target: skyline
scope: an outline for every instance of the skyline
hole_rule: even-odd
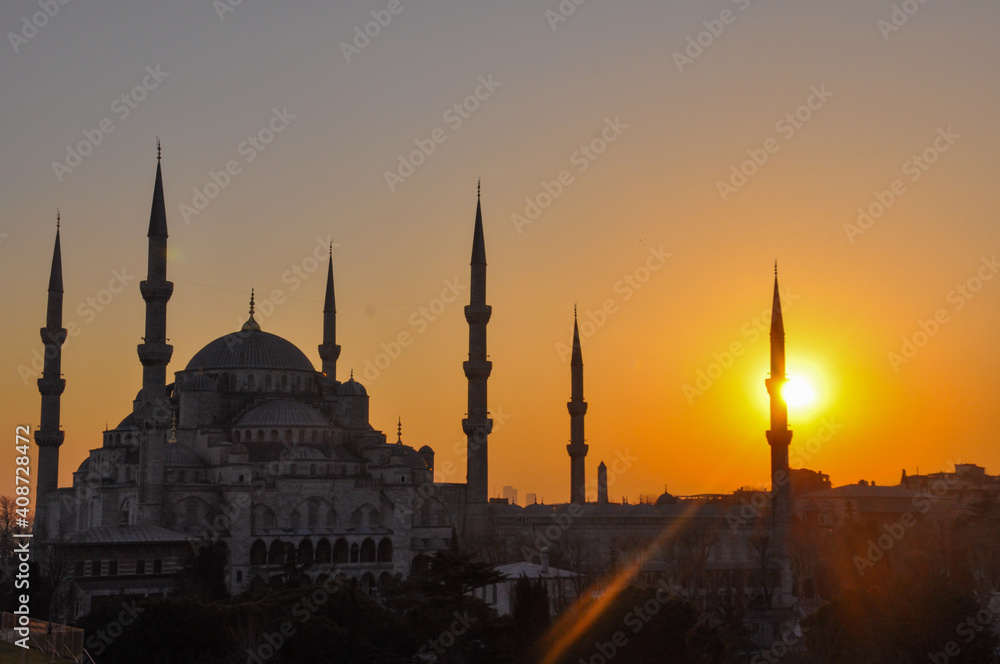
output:
[[[892,9],[720,3],[715,7],[613,9],[585,3],[553,28],[545,10],[409,4],[349,62],[341,47],[385,5],[281,11],[247,1],[219,18],[212,7],[137,9],[132,14],[69,4],[0,64],[10,91],[4,109],[18,132],[8,132],[1,191],[10,213],[0,232],[0,277],[19,286],[4,292],[3,427],[38,423],[39,399],[33,376],[21,372],[39,352],[55,209],[61,209],[67,322],[81,331],[64,346],[61,487],[107,426],[124,417],[140,384],[141,281],[156,135],[161,138],[170,240],[168,334],[175,349],[168,376],[211,340],[240,327],[254,287],[260,326],[295,343],[318,368],[326,246],[334,241],[342,381],[352,368],[371,396],[372,422],[390,437],[401,416],[405,443],[430,446],[457,469],[442,480],[465,482],[461,421],[465,408],[467,274],[476,178],[483,177],[483,214],[489,263],[491,407],[490,496],[509,484],[551,503],[568,499],[570,366],[573,303],[579,304],[587,404],[587,481],[619,454],[637,458],[611,486],[611,495],[716,493],[767,482],[767,320],[771,262],[778,258],[784,299],[789,376],[809,378],[819,399],[809,411],[790,409],[791,457],[843,484],[864,479],[895,485],[901,470],[943,471],[962,461],[1000,468],[995,435],[1000,287],[994,286],[997,196],[987,182],[990,159],[1000,145],[993,121],[1000,102],[975,65],[997,61],[998,45],[970,38],[967,53],[947,49],[958,30],[987,35],[1000,9],[977,1],[961,8],[928,4],[886,39],[878,26]],[[115,127],[69,174],[52,166],[107,118]],[[672,56],[718,18],[726,28],[681,72]],[[403,332],[413,339],[385,369],[369,369]],[[0,9],[0,24],[13,31],[35,2]],[[267,47],[266,30],[299,35],[282,54]],[[404,178],[399,166],[417,150],[426,158]],[[93,36],[116,30],[122,42],[107,50]],[[145,85],[146,97],[133,108],[119,96]],[[742,351],[716,379],[710,376],[736,345]],[[523,55],[504,47],[516,35],[529,37]],[[829,19],[830,33],[800,22],[805,17]],[[787,45],[818,58],[781,59]],[[492,29],[472,38],[464,28],[488,21]],[[917,341],[929,337],[906,359],[903,338]],[[834,47],[846,41],[855,47],[844,59]],[[124,28],[150,25],[142,40]],[[813,453],[805,444],[833,432]]]

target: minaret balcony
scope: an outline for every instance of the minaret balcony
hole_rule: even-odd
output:
[[[59,396],[64,392],[66,381],[59,377],[43,377],[37,380],[38,389],[42,396]]]
[[[157,280],[151,281],[144,280],[140,282],[140,291],[145,302],[157,302],[170,300],[173,290],[173,283],[169,281],[161,281]]]
[[[67,330],[64,328],[53,328],[45,327],[40,329],[40,334],[43,344],[47,346],[54,345],[60,346],[64,343],[67,336]]]
[[[137,346],[137,351],[141,364],[145,366],[150,365],[158,366],[168,364],[171,358],[173,349],[172,345],[154,342],[146,342]]]
[[[491,305],[479,304],[470,304],[465,307],[465,316],[469,325],[484,325],[488,323],[491,317],[492,309]]]
[[[486,379],[490,376],[492,369],[492,362],[487,360],[472,360],[463,362],[463,367],[466,378],[471,380],[478,379]]]

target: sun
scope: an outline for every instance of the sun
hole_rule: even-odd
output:
[[[782,396],[788,406],[797,408],[810,406],[816,402],[816,394],[811,384],[803,378],[799,377],[789,377],[787,381],[782,388]]]

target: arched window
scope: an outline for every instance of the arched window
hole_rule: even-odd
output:
[[[361,588],[363,592],[368,593],[372,593],[374,586],[374,576],[370,573],[366,573],[362,576],[361,583]]]
[[[348,546],[347,541],[341,538],[336,540],[333,550],[333,562],[339,564],[348,563],[349,559],[348,552]]]
[[[267,564],[267,548],[265,544],[262,540],[256,540],[251,547],[250,554],[250,565],[262,565]]]
[[[246,387],[247,391],[256,391],[256,383],[254,374],[248,374],[246,380]]]
[[[268,564],[277,565],[285,564],[285,549],[284,544],[281,540],[277,539],[271,543],[268,556]]]
[[[316,546],[315,553],[315,562],[322,564],[327,564],[332,562],[332,552],[329,540],[325,539],[320,539]]]
[[[360,562],[365,563],[371,563],[376,561],[376,546],[374,542],[371,538],[366,538],[361,545],[360,554]]]
[[[377,551],[377,562],[392,562],[393,548],[391,540],[387,538],[383,538],[379,543]]]
[[[314,560],[314,553],[313,546],[310,540],[304,538],[300,543],[298,550],[298,562],[301,564],[312,564]]]
[[[310,529],[314,529],[317,527],[319,507],[319,503],[312,499],[307,506],[307,527]]]
[[[272,391],[272,378],[270,374],[266,374],[264,378],[264,391],[268,392]]]

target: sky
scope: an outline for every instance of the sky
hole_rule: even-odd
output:
[[[489,445],[491,496],[509,484],[550,504],[569,497],[569,358],[574,304],[579,308],[584,355],[588,479],[602,460],[610,466],[611,499],[724,492],[768,483],[767,413],[768,321],[776,259],[784,303],[789,376],[809,383],[815,400],[789,409],[792,466],[828,472],[835,485],[865,480],[894,485],[902,472],[950,470],[955,463],[977,463],[1000,474],[996,397],[1000,392],[1000,232],[995,162],[1000,151],[999,4],[988,0],[833,3],[814,0],[731,0],[611,3],[581,0],[498,3],[421,0],[370,0],[354,3],[240,1],[127,3],[98,0],[11,0],[0,5],[0,108],[6,129],[0,138],[0,332],[0,427],[13,442],[15,426],[39,424],[38,374],[56,210],[61,210],[66,325],[76,332],[64,346],[60,484],[129,410],[142,381],[135,348],[143,334],[146,235],[159,136],[170,238],[168,332],[174,350],[168,377],[209,341],[240,327],[254,287],[260,326],[295,343],[319,367],[326,246],[335,243],[340,380],[352,371],[371,396],[371,423],[394,439],[398,417],[406,444],[435,448],[439,481],[462,482],[468,329],[464,319],[477,185],[480,178],[488,264],[490,407],[495,422]],[[12,474],[0,478],[0,492],[12,493]],[[13,444],[0,466],[13,469]]]

